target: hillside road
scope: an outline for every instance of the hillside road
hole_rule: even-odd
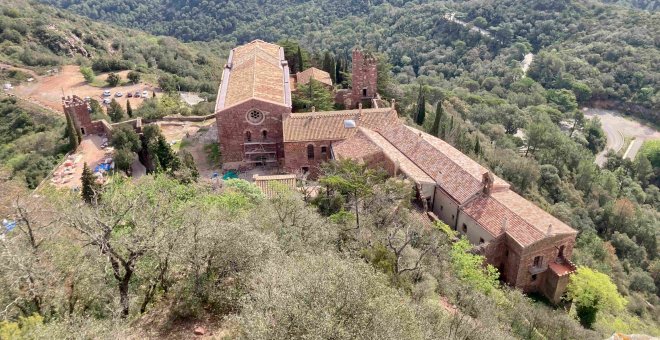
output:
[[[592,108],[584,108],[583,110],[586,118],[590,119],[596,117],[600,119],[607,138],[607,143],[605,149],[596,156],[596,163],[601,166],[606,162],[605,155],[608,150],[621,151],[624,145],[625,137],[629,137],[633,139],[630,146],[627,150],[623,150],[625,153],[624,158],[634,159],[644,141],[650,139],[660,139],[660,132],[651,127],[629,118],[616,111]]]

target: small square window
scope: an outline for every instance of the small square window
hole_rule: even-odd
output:
[[[536,281],[537,277],[536,273],[535,275],[534,273],[531,277],[531,281]]]
[[[441,206],[440,208],[441,212],[443,210],[443,206]]]
[[[485,243],[484,239],[482,238],[479,239],[479,244],[481,244]]]
[[[301,168],[303,173],[304,174],[305,174],[309,172],[309,167],[303,167]]]
[[[467,233],[467,226],[464,222],[462,225],[462,229],[463,233]],[[453,215],[452,218],[453,220]]]

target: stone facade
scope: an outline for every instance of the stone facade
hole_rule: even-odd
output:
[[[296,173],[307,173],[310,178],[315,178],[319,175],[320,165],[324,162],[328,161],[331,157],[330,153],[331,145],[334,141],[329,140],[321,141],[316,141],[288,142],[284,143],[284,152],[286,156],[284,164],[284,168],[287,172]]]
[[[291,108],[257,99],[251,99],[239,104],[228,108],[217,113],[218,138],[223,159],[223,166],[228,169],[235,169],[243,167],[251,167],[257,164],[263,164],[282,167],[285,150],[283,145],[282,120],[291,113]],[[264,118],[255,120],[248,116],[254,112],[260,112]]]
[[[73,120],[74,125],[77,130],[83,135],[96,133],[91,130],[95,130],[92,126],[91,114],[90,113],[90,108],[87,102],[75,95],[71,97],[62,97],[64,113],[69,116],[69,118]]]
[[[375,98],[377,93],[377,59],[371,54],[365,53],[358,49],[354,49],[352,55],[352,81],[351,104],[352,109],[358,107],[358,103],[365,101],[367,106],[371,103],[371,99]]]

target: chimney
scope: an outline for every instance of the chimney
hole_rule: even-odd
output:
[[[493,187],[494,177],[491,172],[487,172],[482,175],[482,179],[483,191],[484,193],[489,195],[492,191]]]
[[[551,235],[552,231],[552,224],[549,224],[548,228],[547,229],[546,235]]]

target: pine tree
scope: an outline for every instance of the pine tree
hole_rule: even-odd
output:
[[[423,88],[420,84],[420,90],[417,105],[417,111],[415,116],[415,120],[416,124],[421,125],[419,126],[423,125],[425,118],[426,110],[425,112],[426,106],[426,104],[425,97]]]
[[[129,118],[132,118],[133,116],[133,111],[129,100],[127,98],[126,111],[126,112]]]
[[[434,136],[438,136],[440,128],[441,123],[444,119],[444,111],[442,105],[443,100],[441,98],[438,103],[436,109],[436,113],[433,125],[431,130],[431,134]]]
[[[335,79],[334,77],[335,84],[341,85],[343,81],[343,77],[341,73],[342,61],[341,57],[336,59],[334,74]]]
[[[305,70],[302,52],[300,46],[298,46],[297,53],[297,64],[298,72],[301,72]]]
[[[74,150],[76,149],[79,144],[80,140],[77,132],[73,123],[73,121],[69,114],[65,114],[67,122],[67,127],[66,131],[68,139],[69,139],[69,149],[73,151]]]
[[[96,185],[94,176],[91,170],[85,161],[83,168],[81,179],[82,186],[81,191],[81,195],[83,199],[86,203],[91,204],[95,201],[96,197],[97,185]]]

